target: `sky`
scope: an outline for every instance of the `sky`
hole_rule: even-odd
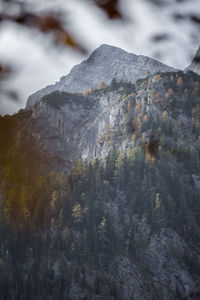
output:
[[[174,21],[173,14],[200,15],[200,0],[181,1],[173,0],[162,0],[163,2],[168,1],[169,5],[158,7],[153,5],[147,0],[121,0],[121,10],[127,21],[109,21],[106,16],[88,0],[46,0],[42,1],[36,0],[34,2],[27,0],[30,4],[30,11],[40,12],[52,10],[51,11],[63,12],[67,26],[79,42],[81,42],[88,50],[88,54],[84,55],[80,53],[66,48],[56,47],[53,44],[50,37],[44,36],[35,30],[30,30],[15,24],[6,22],[0,25],[0,61],[14,66],[15,70],[14,74],[7,83],[8,88],[16,90],[19,96],[20,102],[14,102],[7,99],[1,99],[0,106],[0,114],[13,113],[17,112],[20,108],[24,108],[27,99],[29,95],[47,85],[55,83],[62,76],[68,74],[71,68],[85,59],[96,48],[102,44],[107,44],[119,47],[129,52],[140,54],[152,57],[178,69],[183,69],[190,64],[191,60],[200,44],[200,27],[194,24],[188,19],[181,19],[177,22]],[[163,35],[167,38],[160,42],[154,42],[153,37]],[[0,5],[1,10],[4,8]]]

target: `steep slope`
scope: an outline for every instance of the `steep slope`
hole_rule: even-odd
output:
[[[137,134],[138,130],[138,123],[143,128],[150,127],[145,133],[144,141],[148,141],[152,134],[150,129],[156,121],[162,120],[162,113],[166,114],[168,119],[168,126],[173,126],[177,121],[184,125],[184,130],[189,142],[192,138],[191,119],[187,114],[191,114],[191,110],[196,108],[192,106],[191,93],[195,93],[195,100],[198,95],[198,87],[199,77],[192,73],[185,74],[181,72],[179,73],[169,73],[159,74],[140,80],[136,84],[128,83],[117,83],[114,79],[110,86],[101,90],[96,90],[86,96],[75,94],[54,92],[44,97],[32,110],[32,117],[29,124],[30,134],[34,134],[37,141],[41,148],[49,152],[50,159],[55,162],[57,158],[61,163],[61,168],[66,170],[67,166],[72,166],[76,161],[79,156],[85,159],[105,158],[112,149],[124,149],[124,152],[130,146],[132,135]],[[137,143],[141,142],[142,133],[136,140]],[[141,121],[137,118],[140,111],[140,115]],[[179,99],[185,99],[183,103]],[[169,140],[173,140],[171,139],[169,130]],[[157,136],[156,131],[153,135]],[[189,108],[190,112],[186,113]],[[145,121],[141,119],[145,117]]]
[[[159,72],[163,72],[168,71],[173,69],[163,64],[148,57],[143,56],[139,56],[132,54],[126,52],[121,49],[111,46],[106,45],[102,45],[94,51],[87,60],[84,61],[80,64],[74,67],[68,75],[61,78],[59,82],[54,85],[50,85],[43,89],[30,96],[27,101],[27,107],[31,107],[45,95],[57,90],[62,90],[66,92],[83,92],[83,89],[96,88],[100,81],[103,81],[109,85],[114,77],[119,81],[121,80],[126,81],[130,81],[134,82],[138,79],[146,77],[146,72],[148,71],[153,74]]]
[[[196,53],[195,57],[194,57],[192,62],[191,65],[190,65],[184,70],[186,71],[190,70],[195,72],[196,73],[200,75],[200,47],[199,47]]]
[[[3,299],[68,299],[74,300],[84,299],[141,300],[152,299],[166,300],[199,297],[200,267],[200,188],[200,149],[199,145],[200,111],[200,77],[192,72],[166,72],[149,76],[134,83],[112,81],[111,85],[100,90],[95,90],[85,96],[78,94],[54,92],[45,96],[30,110],[24,110],[12,117],[4,117],[0,119],[0,155],[2,187],[4,192],[3,209],[0,209],[1,221],[0,232],[2,237],[1,244],[0,284]],[[67,176],[57,174],[49,171],[66,172]]]

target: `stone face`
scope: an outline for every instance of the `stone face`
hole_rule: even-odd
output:
[[[185,71],[189,71],[190,70],[200,75],[200,47],[199,47],[194,58],[192,62],[185,70]]]
[[[150,72],[152,74],[159,72],[166,72],[174,69],[148,57],[128,53],[123,50],[116,47],[106,45],[102,45],[94,51],[87,60],[85,60],[78,65],[72,68],[71,72],[66,76],[61,77],[60,81],[53,85],[48,86],[32,95],[28,98],[26,108],[31,107],[45,95],[57,90],[61,90],[69,92],[83,92],[86,87],[88,91],[90,87],[96,89],[100,81],[104,81],[106,84],[110,84],[113,78],[115,78],[119,81],[129,81],[134,82],[139,79],[146,77],[146,72]]]
[[[176,85],[177,76],[184,76],[185,81],[189,80],[189,75],[180,72],[178,73],[166,73],[162,75],[153,75],[148,78],[138,81],[137,84],[130,84],[128,88],[125,83],[119,84],[115,87],[108,87],[101,90],[96,90],[86,96],[64,92],[61,94],[56,91],[42,98],[32,109],[32,116],[28,127],[31,135],[33,135],[41,149],[43,149],[49,153],[49,161],[53,162],[56,169],[60,171],[68,171],[81,156],[85,160],[89,160],[97,158],[105,159],[112,149],[118,149],[123,152],[127,150],[132,143],[132,135],[134,134],[133,121],[136,115],[137,110],[136,103],[147,117],[152,116],[156,118],[163,119],[163,111],[158,102],[154,101],[153,93],[159,94],[159,98],[165,98],[171,80],[167,80],[163,77],[173,77]],[[167,112],[167,117],[173,125],[178,119],[184,126],[188,141],[196,147],[196,142],[190,126],[191,120],[181,109],[174,112]],[[142,142],[148,142],[150,138],[150,134],[147,129]],[[173,95],[173,101],[179,101],[179,95]],[[137,139],[136,144],[141,143],[141,139]],[[127,88],[131,90],[126,94]],[[171,144],[170,135],[168,139]],[[169,102],[167,97],[165,102]],[[179,139],[181,142],[181,133]]]

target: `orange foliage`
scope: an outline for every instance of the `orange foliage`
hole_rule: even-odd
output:
[[[107,85],[104,83],[106,82],[100,81],[100,83],[99,83],[97,88],[99,89],[97,90],[100,90],[106,87]]]
[[[177,84],[178,86],[182,85],[183,81],[182,77],[179,77],[177,80]]]
[[[136,105],[135,110],[138,111],[141,107],[141,103],[138,101],[136,101]]]
[[[174,92],[172,88],[169,88],[167,93],[166,96],[167,98],[171,96],[173,93]]]
[[[88,94],[86,87],[83,92],[83,96],[87,96]]]
[[[162,75],[158,74],[156,75],[155,76],[155,80],[158,81],[159,81],[161,76]]]

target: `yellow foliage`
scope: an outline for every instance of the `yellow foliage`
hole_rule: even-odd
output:
[[[124,93],[121,98],[123,101],[126,96]]]
[[[167,114],[168,116],[167,111],[164,111],[163,114],[163,119],[166,120],[167,118]]]
[[[138,101],[136,101],[136,105],[135,110],[138,111],[141,107],[141,103]]]
[[[135,141],[136,137],[136,133],[133,133],[132,136],[132,140]]]
[[[155,156],[152,156],[150,153],[146,152],[146,160],[154,162],[155,160]]]

